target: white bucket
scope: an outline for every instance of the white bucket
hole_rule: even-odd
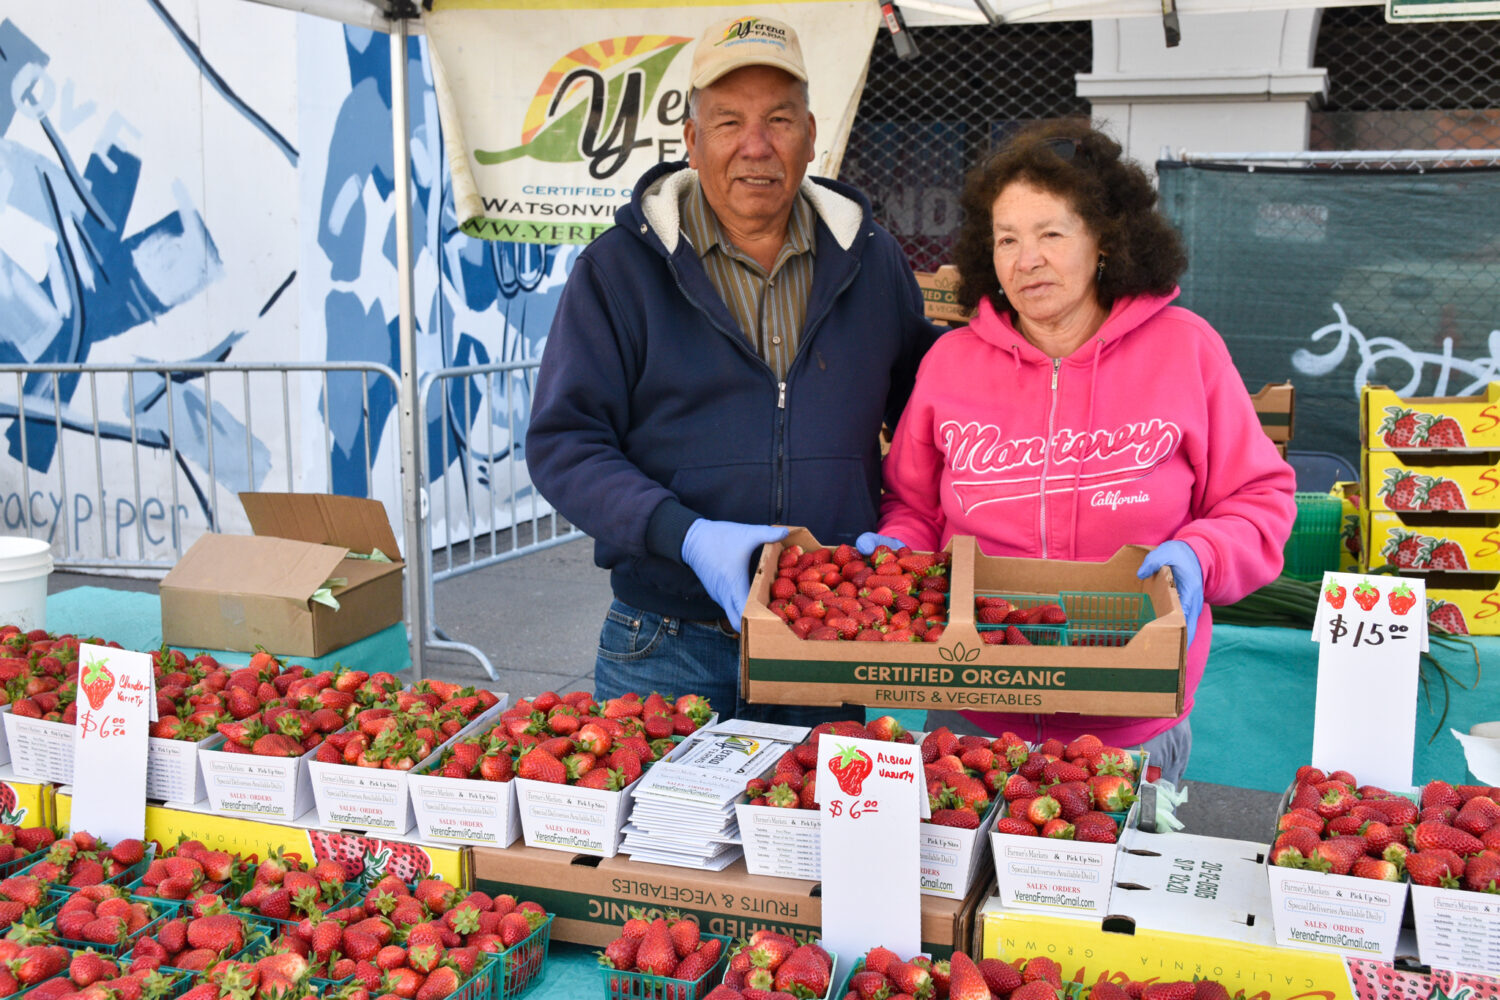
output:
[[[54,566],[50,548],[46,541],[21,537],[0,537],[0,625],[13,624],[24,630],[45,628],[48,578]]]

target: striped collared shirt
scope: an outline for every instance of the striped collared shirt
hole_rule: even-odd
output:
[[[703,263],[708,276],[749,342],[775,373],[778,380],[784,380],[797,351],[814,274],[814,210],[805,195],[797,195],[788,222],[787,237],[769,272],[730,241],[703,195],[701,185],[693,183],[683,195],[680,206],[681,228]]]

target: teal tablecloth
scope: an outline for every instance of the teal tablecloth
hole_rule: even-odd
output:
[[[1215,626],[1212,651],[1192,714],[1193,744],[1187,779],[1278,792],[1284,790],[1299,765],[1307,762],[1311,752],[1318,648],[1306,630]],[[1424,664],[1416,709],[1415,784],[1438,778],[1453,781],[1469,780],[1462,748],[1448,730],[1467,732],[1474,723],[1500,720],[1500,637],[1469,637],[1474,647],[1430,642],[1432,654],[1467,690],[1450,684],[1447,716],[1438,732],[1444,704],[1443,686],[1432,666]],[[1357,774],[1358,761],[1347,764]]]
[[[117,642],[124,648],[144,651],[157,650],[162,644],[160,600],[157,594],[89,586],[74,588],[49,595],[47,602],[47,629],[54,633],[72,632]],[[314,671],[330,669],[339,664],[369,671],[380,669],[394,672],[406,669],[411,663],[405,624],[398,623],[321,657],[288,656],[283,658],[307,666]],[[248,662],[251,652],[208,650],[220,663],[241,664]],[[190,656],[201,650],[184,648]]]

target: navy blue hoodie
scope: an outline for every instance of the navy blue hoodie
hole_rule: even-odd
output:
[[[681,558],[682,539],[695,518],[808,527],[826,545],[849,541],[877,525],[881,478],[878,433],[883,420],[894,427],[936,329],[923,318],[921,293],[896,239],[873,222],[867,200],[836,180],[805,179],[802,189],[817,211],[815,275],[796,356],[783,384],[747,340],[679,228],[678,195],[696,176],[681,162],[648,171],[610,229],[584,250],[573,266],[549,334],[535,391],[525,454],[533,483],[561,514],[595,539],[595,562],[611,570],[615,596],[643,610],[694,620],[713,620],[723,614]]]

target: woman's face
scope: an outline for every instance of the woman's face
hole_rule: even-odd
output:
[[[1045,329],[1058,326],[1097,308],[1095,281],[1099,258],[1099,241],[1066,199],[1017,180],[1003,189],[992,206],[995,272],[1006,298],[1025,324]]]

